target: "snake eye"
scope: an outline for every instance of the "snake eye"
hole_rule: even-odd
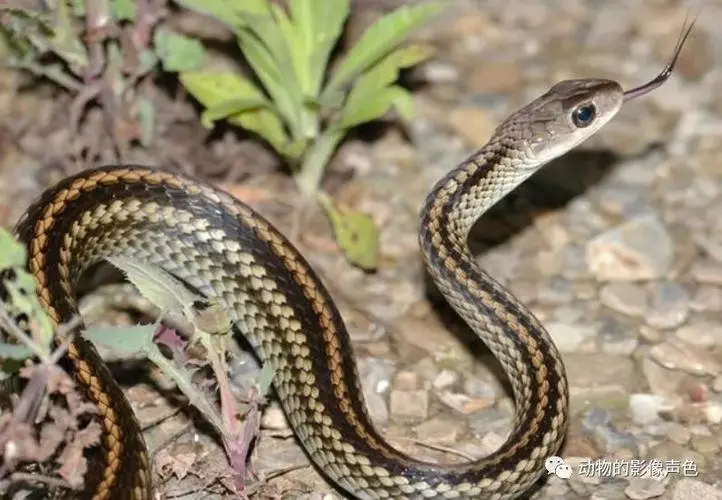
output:
[[[596,107],[591,103],[587,103],[579,106],[572,111],[572,118],[573,122],[578,128],[582,128],[586,127],[591,124],[594,120],[596,116]]]

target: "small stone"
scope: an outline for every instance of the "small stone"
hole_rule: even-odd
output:
[[[711,285],[699,285],[690,303],[690,308],[696,311],[707,311],[718,312],[722,311],[722,287]]]
[[[668,429],[667,434],[668,438],[673,442],[680,445],[686,445],[689,441],[691,437],[689,430],[680,424],[674,423],[674,425]]]
[[[692,499],[697,500],[722,500],[722,490],[719,489],[695,479],[683,478],[676,483],[673,491],[672,500],[688,500]]]
[[[689,376],[685,373],[673,370],[663,366],[646,356],[642,362],[642,370],[651,393],[665,396],[669,400],[679,405],[681,398],[678,390]]]
[[[718,285],[722,285],[722,264],[717,263],[710,260],[705,260],[701,261],[698,261],[693,264],[690,270],[691,275],[696,282],[704,284]]]
[[[559,322],[553,322],[546,325],[548,331],[561,353],[567,353],[579,351],[582,345],[586,342],[595,337],[595,329],[586,325],[572,325]]]
[[[632,281],[661,278],[666,275],[672,265],[674,254],[674,247],[666,228],[656,215],[652,214],[638,217],[608,232],[601,234],[589,242],[586,249],[587,262],[590,270],[599,281]]]
[[[720,447],[716,437],[712,436],[706,436],[696,435],[691,438],[690,444],[693,449],[701,453],[708,455],[714,454],[718,452]]]
[[[639,341],[637,337],[633,334],[636,325],[628,325],[629,321],[623,322],[618,315],[603,318],[598,328],[599,332],[599,340],[601,351],[608,354],[629,355],[637,348]]]
[[[424,65],[423,69],[425,77],[427,81],[439,84],[449,83],[453,83],[459,80],[459,69],[452,65],[441,61],[430,61]]]
[[[647,292],[643,287],[635,283],[625,282],[612,282],[604,285],[600,291],[599,295],[599,299],[602,304],[616,311],[629,316],[640,317],[644,315],[647,308]]]
[[[383,396],[376,392],[371,390],[367,390],[364,386],[363,392],[367,409],[374,422],[380,426],[384,426],[388,423],[389,417],[389,410]]]
[[[650,357],[664,367],[674,370],[678,370],[697,375],[717,375],[722,368],[718,360],[708,352],[704,350],[685,343],[677,339],[670,339],[670,340],[654,346],[649,351]]]
[[[393,386],[396,390],[403,391],[412,391],[416,390],[420,387],[418,374],[412,371],[401,371],[396,374],[393,382]]]
[[[712,383],[712,389],[714,392],[721,393],[722,391],[722,375],[716,377]]]
[[[459,377],[459,373],[448,369],[443,369],[436,377],[433,382],[433,387],[438,390],[444,389],[448,388],[453,385],[458,381]]]
[[[418,439],[424,442],[442,445],[451,445],[455,443],[461,430],[459,421],[453,421],[446,419],[434,418],[415,427],[415,431]]]
[[[722,404],[715,401],[711,401],[707,403],[705,411],[706,420],[713,425],[719,425],[722,421]]]
[[[689,313],[689,294],[683,287],[675,283],[660,283],[652,288],[651,299],[651,306],[646,315],[646,320],[647,324],[655,328],[665,329],[677,327],[685,321]]]
[[[477,397],[489,399],[496,399],[500,391],[504,390],[496,377],[493,379],[494,383],[489,382],[473,375],[466,375],[463,384],[463,392],[473,397]]]
[[[623,404],[627,404],[627,394],[634,390],[634,386],[638,377],[634,361],[625,356],[621,356],[595,353],[591,354],[583,353],[574,353],[566,356],[565,361],[570,388],[571,403],[573,407],[577,405],[585,409],[591,403],[603,400],[615,395],[623,397]]]
[[[484,451],[483,455],[489,455],[494,452],[498,450],[504,443],[507,439],[505,437],[492,431],[484,435],[480,440],[481,446]]]
[[[665,491],[665,481],[651,477],[631,477],[628,485],[624,490],[625,495],[632,500],[645,500],[661,496]]]
[[[262,428],[278,431],[290,430],[287,420],[283,411],[281,408],[274,404],[273,404],[264,411],[261,419],[261,424]]]
[[[429,396],[427,391],[423,390],[408,391],[392,390],[389,397],[390,414],[395,418],[404,418],[418,420],[425,420],[428,414]]]
[[[709,321],[698,321],[683,326],[676,331],[675,335],[682,341],[688,344],[704,348],[708,348],[722,345],[722,324],[716,323]]]
[[[495,408],[470,416],[469,424],[471,431],[474,435],[480,436],[493,431],[500,434],[505,434],[509,432],[512,426],[514,420],[513,413],[509,413],[501,411]]]
[[[463,414],[470,414],[489,408],[494,404],[495,400],[493,397],[487,398],[474,398],[467,395],[467,394],[444,391],[439,394],[439,399],[445,404],[451,408]]]
[[[663,396],[651,394],[632,394],[629,399],[629,410],[633,421],[638,424],[643,425],[647,425],[658,420],[660,412],[672,410],[673,406],[669,404]]]

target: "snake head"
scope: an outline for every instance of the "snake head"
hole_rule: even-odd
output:
[[[686,19],[672,56],[659,74],[648,82],[625,91],[618,82],[608,79],[581,79],[567,80],[557,83],[544,94],[512,115],[497,129],[492,141],[505,145],[507,150],[516,151],[515,166],[532,173],[549,161],[562,155],[578,145],[596,132],[617,114],[624,103],[653,91],[667,81],[672,73],[682,48],[696,21],[696,15],[689,24]]]
[[[624,91],[620,84],[612,80],[602,79],[578,79],[559,82],[530,104],[515,113],[498,129],[498,133],[516,137],[515,147],[521,150],[525,159],[520,165],[524,168],[536,169],[572,149],[591,136],[616,115],[624,101]]]

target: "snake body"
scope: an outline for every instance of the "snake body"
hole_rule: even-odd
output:
[[[511,499],[523,494],[543,475],[545,458],[558,453],[567,427],[569,394],[564,366],[552,339],[534,315],[500,284],[478,267],[466,243],[472,224],[495,203],[549,161],[561,155],[595,133],[615,115],[625,101],[651,91],[668,78],[691,24],[679,41],[675,56],[655,80],[626,92],[615,81],[591,79],[563,81],[507,119],[484,146],[435,184],[422,207],[419,243],[430,274],[447,300],[500,361],[512,386],[516,409],[516,420],[507,441],[491,455],[466,464],[450,465],[423,462],[395,450],[375,429],[365,407],[349,336],[331,296],[301,254],[263,217],[227,193],[184,175],[142,166],[112,166],[88,170],[63,180],[45,192],[28,210],[15,229],[29,249],[29,269],[36,279],[40,301],[55,324],[66,321],[77,313],[75,290],[80,274],[106,257],[121,255],[163,268],[207,297],[218,299],[264,363],[273,367],[275,390],[291,425],[313,463],[335,485],[357,498],[466,498]],[[146,500],[152,499],[150,463],[139,425],[125,396],[93,346],[80,337],[70,347],[68,357],[76,379],[99,409],[104,432],[103,442],[87,476],[83,498]]]

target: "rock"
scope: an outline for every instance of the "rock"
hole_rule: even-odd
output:
[[[697,375],[718,375],[722,369],[722,363],[710,353],[700,348],[685,343],[677,339],[671,339],[660,344],[653,346],[649,352],[651,358],[664,367],[674,370],[678,370]]]
[[[638,217],[612,230],[598,236],[588,243],[586,249],[587,262],[590,270],[599,281],[633,281],[660,278],[666,275],[672,265],[674,254],[674,246],[666,228],[655,214],[651,214]]]
[[[647,324],[655,328],[664,329],[673,328],[682,324],[688,317],[690,306],[690,299],[689,294],[686,289],[675,283],[659,283],[652,287],[651,298],[651,306],[645,317]]]
[[[692,499],[697,500],[722,500],[722,490],[719,489],[695,479],[684,478],[677,482],[673,490],[672,500],[688,500]]]
[[[599,299],[602,304],[616,311],[629,316],[640,317],[644,315],[648,305],[647,292],[643,287],[635,283],[625,282],[611,282],[605,284],[601,289],[599,295]]]
[[[663,396],[651,394],[631,394],[629,400],[629,410],[633,421],[638,424],[643,425],[647,425],[658,420],[661,411],[668,411],[674,408],[669,404]]]
[[[416,420],[424,420],[428,417],[429,395],[426,390],[403,391],[397,390],[391,390],[389,401],[390,412],[391,416],[395,418],[411,419]]]
[[[628,485],[624,490],[625,495],[632,500],[645,500],[658,497],[664,494],[666,482],[658,478],[646,477],[631,477]]]
[[[448,419],[433,418],[415,427],[416,436],[421,442],[443,445],[453,445],[457,440],[458,436],[462,430],[462,426],[461,422]]]
[[[722,324],[709,321],[697,321],[681,327],[675,332],[676,337],[686,343],[698,347],[705,348],[709,348],[717,346],[722,346]]]
[[[694,263],[691,268],[690,272],[694,280],[699,283],[717,285],[722,285],[722,264],[708,260],[702,260]]]
[[[546,325],[547,330],[551,336],[558,348],[563,353],[577,352],[583,344],[588,341],[594,339],[596,331],[593,327],[586,325],[574,325],[557,322],[553,322]]]

